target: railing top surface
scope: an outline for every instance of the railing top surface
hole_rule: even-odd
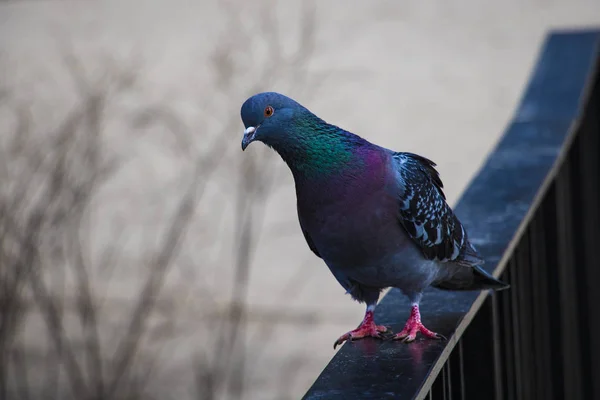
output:
[[[461,198],[454,210],[467,228],[471,238],[486,260],[486,269],[497,273],[524,225],[538,197],[560,157],[574,122],[579,118],[590,79],[595,70],[600,46],[600,30],[562,31],[549,34],[513,121]],[[421,340],[408,345],[391,341],[362,340],[345,344],[332,359],[306,394],[303,399],[390,398],[422,398],[486,295],[478,292],[445,292],[429,288],[424,297],[420,310],[429,329],[449,337],[448,341]],[[400,331],[410,309],[409,301],[397,290],[393,288],[382,300],[376,312],[377,323],[393,327],[393,331]]]

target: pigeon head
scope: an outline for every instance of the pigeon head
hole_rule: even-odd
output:
[[[245,129],[241,145],[243,151],[252,142],[258,140],[269,146],[274,147],[278,144],[287,142],[294,139],[293,136],[298,134],[293,127],[293,123],[295,119],[306,117],[312,114],[297,102],[281,94],[273,92],[266,92],[254,95],[245,101],[241,108],[241,116]]]
[[[270,92],[265,92],[253,96],[246,100],[241,108],[241,116],[245,129],[241,145],[243,151],[251,142],[260,141],[274,149],[288,165],[295,177],[323,177],[338,173],[341,166],[348,164],[350,159],[359,153],[366,142],[361,138],[336,126],[327,123],[321,119],[297,102],[281,94]],[[360,160],[352,165],[360,166]]]

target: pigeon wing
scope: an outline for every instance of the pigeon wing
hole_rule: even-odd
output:
[[[443,184],[435,167],[435,163],[428,159],[411,153],[402,152],[393,154],[396,170],[397,179],[400,187],[399,204],[399,221],[413,241],[418,245],[427,259],[445,262],[451,261],[471,265],[481,264],[483,261],[469,242],[463,226],[447,203],[443,190]]]

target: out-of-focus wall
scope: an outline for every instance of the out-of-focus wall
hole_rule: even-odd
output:
[[[20,135],[19,121],[26,120],[31,139],[58,136],[72,112],[88,103],[95,111],[92,126],[80,121],[79,129],[98,131],[106,163],[119,168],[95,191],[75,237],[84,236],[94,296],[98,297],[101,352],[111,356],[130,323],[128,315],[155,259],[180,204],[198,174],[202,183],[197,202],[186,218],[185,237],[175,251],[147,326],[159,331],[138,349],[152,353],[159,362],[147,384],[153,394],[168,393],[179,400],[192,392],[194,373],[210,364],[226,377],[226,384],[204,372],[194,376],[204,396],[215,387],[215,398],[235,397],[242,391],[246,398],[298,398],[333,354],[332,341],[359,323],[364,307],[352,302],[319,259],[311,255],[297,224],[292,179],[283,163],[256,143],[242,154],[239,109],[246,97],[260,90],[278,90],[298,100],[326,120],[392,149],[416,152],[437,161],[450,203],[455,201],[498,138],[512,114],[544,36],[549,29],[600,24],[600,4],[597,0],[457,1],[317,1],[312,9],[292,2],[136,1],[20,1],[0,2],[0,139]],[[25,349],[45,349],[48,322],[33,295],[31,312],[18,339]],[[48,285],[68,301],[78,301],[77,273],[65,272],[65,285]],[[104,271],[107,246],[119,254],[110,273]],[[234,346],[229,360],[219,365],[221,340]],[[74,321],[66,321],[65,329],[79,329]],[[222,321],[235,317],[242,320],[225,326]],[[243,301],[242,311],[230,304]],[[252,251],[239,253],[246,243]],[[18,168],[11,179],[20,180]],[[240,267],[241,255],[249,264]],[[240,334],[223,340],[234,330]],[[2,193],[10,199],[10,188]]]

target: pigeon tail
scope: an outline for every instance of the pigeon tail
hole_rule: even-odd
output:
[[[490,274],[478,265],[472,265],[471,267],[467,267],[470,271],[470,275],[469,279],[464,279],[464,274],[462,273],[456,275],[450,279],[434,283],[432,286],[443,290],[464,291],[487,290],[499,290],[508,289],[510,285],[501,281]]]
[[[481,265],[485,263],[484,259],[480,255],[475,248],[467,238],[465,244],[458,258],[455,262],[461,265],[472,267],[471,266]]]

